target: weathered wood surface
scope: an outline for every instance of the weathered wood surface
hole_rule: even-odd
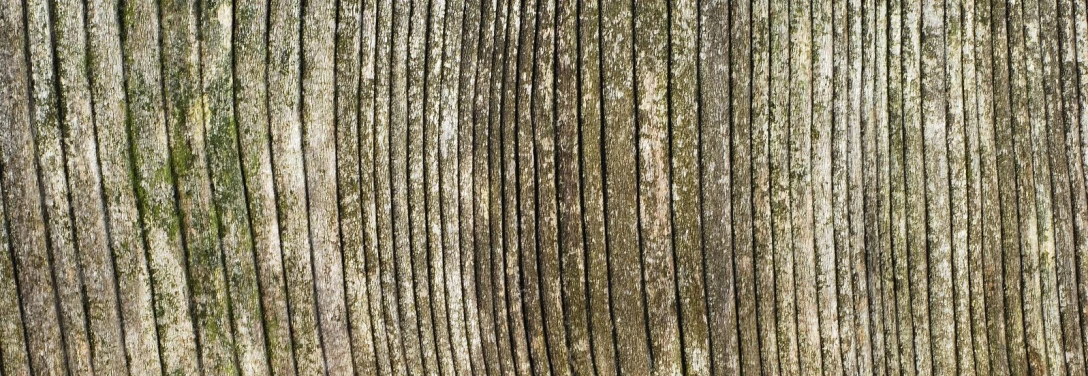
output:
[[[1084,0],[634,0],[284,0],[235,2],[215,0],[0,0],[0,375],[100,374],[315,375],[620,375],[1087,375],[1088,368],[1088,3]]]

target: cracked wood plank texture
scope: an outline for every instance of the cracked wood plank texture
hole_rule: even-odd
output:
[[[1088,324],[1088,0],[394,0],[283,0],[234,2],[218,0],[0,0],[0,375],[315,375],[1087,375]]]

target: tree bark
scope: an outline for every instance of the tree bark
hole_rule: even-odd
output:
[[[0,1],[0,298],[0,374],[211,374],[572,375],[661,374],[1086,375],[1088,332],[1088,115],[1088,2],[1081,0],[848,0],[634,1],[474,0],[202,1]]]

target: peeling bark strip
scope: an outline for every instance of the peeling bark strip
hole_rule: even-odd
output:
[[[470,375],[765,374],[804,375],[1088,375],[1088,3],[1084,0],[681,0],[397,0],[220,1],[0,0],[0,374]]]

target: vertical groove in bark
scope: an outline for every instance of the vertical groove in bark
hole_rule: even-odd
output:
[[[811,112],[811,176],[812,192],[813,244],[815,248],[816,304],[818,313],[821,368],[826,375],[842,373],[841,334],[837,316],[841,303],[838,298],[835,264],[837,252],[834,242],[833,161],[833,146],[835,142],[836,127],[848,127],[846,120],[834,121],[835,98],[847,99],[845,94],[834,96],[834,53],[833,46],[835,21],[833,17],[832,2],[812,4],[812,72],[811,93],[812,97]]]
[[[505,300],[501,249],[502,245],[501,181],[500,144],[500,119],[501,109],[498,105],[501,88],[506,6],[506,1],[489,0],[467,4],[480,4],[480,18],[471,15],[472,6],[466,7],[466,30],[474,23],[479,21],[478,48],[473,62],[473,52],[464,49],[471,48],[471,37],[463,42],[462,77],[466,77],[474,62],[476,68],[475,83],[463,82],[462,86],[472,85],[475,91],[472,100],[472,117],[478,127],[474,137],[478,151],[477,162],[474,166],[474,191],[477,195],[473,240],[475,244],[476,278],[480,338],[482,350],[473,350],[473,366],[476,371],[491,374],[499,374],[508,367],[509,344],[505,335]],[[461,113],[468,117],[467,109],[462,108]],[[469,241],[462,234],[463,244]],[[474,282],[466,278],[466,284]]]
[[[1007,361],[1003,295],[1004,281],[1001,271],[1001,256],[1003,216],[1000,206],[1000,196],[995,123],[1001,112],[997,104],[1001,97],[994,98],[999,78],[994,68],[995,48],[992,44],[992,31],[991,4],[986,0],[980,0],[975,3],[978,23],[976,27],[977,65],[977,79],[979,90],[977,99],[978,115],[979,151],[981,186],[982,225],[983,231],[981,236],[983,281],[985,288],[985,311],[986,335],[989,341],[990,369],[993,374],[1002,375],[1009,374],[1009,362]]]
[[[371,336],[375,364],[373,370],[379,374],[394,374],[392,359],[395,343],[390,325],[395,325],[396,321],[386,316],[383,307],[383,266],[378,252],[380,241],[378,229],[378,216],[377,185],[378,177],[375,165],[378,158],[375,136],[377,132],[378,116],[382,113],[379,108],[377,86],[381,79],[378,68],[382,62],[379,47],[379,30],[388,32],[388,25],[381,21],[388,18],[387,11],[380,14],[378,1],[364,1],[361,15],[360,78],[358,100],[359,148],[358,163],[360,191],[362,230],[363,264],[355,267],[360,268],[350,272],[363,273],[365,287],[358,287],[366,292],[365,298],[370,307],[355,307],[359,309],[369,309],[369,314],[358,313],[359,320],[369,317],[372,323],[358,323],[354,317],[351,322],[363,331],[356,336]],[[365,347],[362,361],[367,361]],[[372,329],[369,333],[364,330],[368,325]],[[366,370],[365,365],[359,365],[362,371]],[[359,278],[359,275],[345,278]]]
[[[789,143],[790,137],[790,95],[791,73],[789,65],[791,32],[790,15],[790,5],[788,0],[772,0],[770,6],[771,24],[770,61],[772,68],[770,76],[769,161],[771,194],[770,203],[774,268],[775,280],[776,339],[781,373],[785,375],[799,375],[799,367],[797,333],[795,280],[793,251],[792,224],[790,218],[792,203],[790,199]],[[701,79],[705,82],[707,78],[704,74]],[[711,104],[704,102],[704,107]]]
[[[921,88],[922,104],[922,121],[925,186],[926,235],[925,248],[929,258],[924,261],[929,267],[928,291],[932,365],[921,365],[919,373],[947,374],[956,371],[956,358],[953,296],[952,233],[956,228],[949,217],[951,213],[949,159],[949,132],[954,132],[958,128],[954,113],[949,116],[949,101],[945,96],[949,91],[944,51],[947,31],[945,4],[925,3],[922,10]]]
[[[277,214],[283,262],[292,347],[298,375],[324,372],[325,364],[322,358],[315,287],[315,280],[308,223],[306,182],[304,172],[301,97],[302,79],[300,49],[301,10],[298,0],[270,1],[268,17],[268,107],[273,183],[276,194]]]
[[[432,374],[440,372],[437,339],[440,325],[435,314],[436,296],[432,296],[430,285],[436,281],[429,278],[429,254],[427,246],[425,174],[425,154],[434,151],[425,149],[424,119],[428,106],[425,98],[427,39],[428,1],[412,1],[408,22],[407,61],[404,72],[407,84],[406,129],[407,134],[405,154],[406,170],[407,234],[409,238],[412,272],[412,283],[415,290],[415,309],[417,314],[424,371]]]
[[[1032,308],[1023,305],[1025,293],[1030,282],[1024,282],[1024,253],[1033,255],[1037,244],[1035,202],[1035,196],[1027,190],[1033,185],[1034,176],[1025,176],[1033,170],[1032,161],[1025,138],[1030,134],[1029,99],[1026,95],[1028,90],[1026,66],[1025,37],[1022,27],[1023,19],[1021,6],[1014,1],[1003,4],[996,4],[1003,12],[1005,28],[997,37],[1005,47],[1001,59],[995,58],[1007,67],[1003,76],[1009,78],[1004,84],[1009,99],[1002,98],[1002,105],[1008,106],[1002,117],[1006,121],[996,122],[999,150],[999,162],[1004,190],[1002,200],[1003,214],[1009,212],[1008,218],[1003,218],[1003,235],[1004,267],[1006,283],[1005,296],[1010,369],[1013,374],[1029,373],[1033,368],[1029,356],[1029,340],[1035,339],[1027,332],[1031,324],[1028,315]],[[995,56],[998,49],[995,45]]]
[[[990,3],[991,15],[993,54],[992,60],[993,68],[994,118],[992,124],[996,158],[996,176],[1000,205],[993,208],[1000,208],[1000,245],[994,248],[996,265],[994,271],[999,276],[998,289],[1002,294],[993,300],[1001,300],[1000,313],[994,313],[996,324],[1003,331],[999,334],[1002,338],[999,359],[1005,359],[1009,374],[1022,374],[1027,372],[1023,343],[1023,321],[1019,298],[1020,283],[1019,270],[1020,251],[1016,189],[1016,170],[1010,131],[1012,120],[1012,99],[1009,94],[1010,88],[1009,38],[1005,20],[1007,9],[1006,4],[999,1]]]
[[[221,222],[213,206],[206,145],[205,112],[209,107],[203,102],[210,96],[202,91],[200,36],[200,10],[196,2],[178,1],[165,1],[160,4],[163,88],[166,117],[166,127],[170,153],[169,158],[175,177],[175,199],[180,213],[181,237],[187,259],[191,305],[200,359],[198,364],[208,373],[223,374],[234,374],[238,372],[233,350],[233,332],[230,319],[230,302],[227,289],[217,224]]]
[[[1039,46],[1037,16],[1027,3],[1009,2],[1008,9],[1010,59],[1014,113],[1012,127],[1019,205],[1020,254],[1019,267],[1021,286],[1019,299],[1022,305],[1023,314],[1024,344],[1027,348],[1026,359],[1026,371],[1039,373],[1046,372],[1048,365],[1044,355],[1045,349],[1042,316],[1039,255],[1049,244],[1049,195],[1042,195],[1043,191],[1049,190],[1049,167],[1035,155],[1037,144],[1034,139],[1039,128],[1045,127],[1046,115],[1042,107],[1042,85],[1038,76],[1042,68],[1037,60]]]
[[[372,63],[372,56],[363,52],[363,30],[373,24],[373,19],[364,20],[361,1],[338,1],[336,13],[334,77],[335,93],[335,125],[337,198],[339,217],[339,236],[343,263],[345,311],[351,345],[353,366],[361,374],[375,374],[377,370],[375,360],[375,348],[370,309],[366,268],[368,259],[364,249],[372,240],[364,230],[365,223],[363,209],[364,202],[361,165],[362,124],[368,108],[360,106],[362,95],[367,87],[362,84],[363,66]]]
[[[582,157],[578,125],[579,109],[578,80],[579,56],[577,3],[558,2],[556,12],[555,111],[556,181],[558,213],[558,238],[560,250],[560,266],[562,273],[562,304],[565,314],[564,321],[569,346],[571,371],[576,375],[593,374],[590,322],[590,310],[588,298],[587,262],[583,214],[585,209],[581,199],[583,188],[580,176],[583,171],[579,163]]]
[[[450,373],[454,372],[453,353],[450,335],[451,327],[447,302],[447,290],[442,287],[448,282],[446,278],[444,248],[441,242],[441,227],[439,221],[439,176],[438,157],[440,138],[439,132],[442,94],[439,89],[442,82],[443,48],[446,43],[444,32],[446,17],[447,5],[445,1],[436,0],[430,3],[428,22],[425,41],[425,60],[423,88],[423,105],[416,108],[414,112],[421,112],[423,117],[422,143],[424,199],[424,226],[430,286],[430,294],[432,298],[433,326],[439,365],[437,369]]]
[[[489,320],[484,320],[479,306],[478,301],[491,297],[490,293],[481,294],[478,284],[490,289],[490,250],[487,225],[488,198],[486,138],[487,122],[477,117],[476,100],[479,50],[477,44],[481,36],[482,1],[461,1],[447,3],[444,30],[445,45],[442,54],[441,81],[438,105],[438,122],[436,130],[440,193],[438,205],[443,252],[445,259],[445,288],[449,315],[450,337],[455,371],[460,374],[482,373],[488,366],[483,359],[483,326],[493,329]],[[460,153],[472,146],[471,160],[468,153]]]
[[[890,91],[893,83],[897,82],[892,73],[895,61],[892,49],[894,45],[892,38],[894,26],[889,1],[878,0],[877,10],[881,13],[875,19],[876,70],[874,88],[876,117],[875,122],[877,129],[874,135],[876,147],[878,183],[876,209],[878,218],[877,231],[881,234],[878,245],[879,255],[873,258],[879,275],[875,278],[881,289],[879,310],[882,315],[882,336],[884,340],[884,374],[896,374],[900,368],[900,344],[897,330],[898,326],[896,289],[895,280],[893,231],[898,228],[893,220],[893,211],[892,190],[896,181],[893,177],[891,165],[894,158],[890,135],[895,133],[892,124],[897,124],[892,111],[896,106],[894,93]]]
[[[926,148],[926,125],[933,122],[932,117],[943,116],[943,108],[933,109],[932,106],[943,106],[943,99],[934,99],[926,95],[939,82],[931,67],[942,66],[931,62],[934,54],[922,48],[925,40],[927,49],[935,43],[929,35],[939,35],[936,30],[931,30],[937,16],[931,15],[933,4],[910,0],[904,3],[903,32],[903,146],[905,174],[906,264],[910,294],[910,306],[909,313],[912,317],[914,354],[913,365],[916,375],[923,376],[931,374],[933,366],[932,358],[929,296],[930,286],[929,254],[927,244],[929,230],[926,220],[926,209],[929,204],[926,200],[926,160],[932,156]],[[944,231],[946,227],[934,226],[934,231]]]
[[[754,264],[755,290],[755,316],[759,349],[758,363],[748,357],[746,364],[757,363],[765,372],[778,373],[780,362],[776,337],[778,326],[776,320],[776,265],[772,215],[772,181],[770,157],[772,109],[771,94],[772,65],[770,49],[772,45],[770,0],[758,0],[752,2],[750,27],[751,33],[751,107],[750,111],[751,193]],[[714,311],[708,311],[708,316],[714,317]]]
[[[1064,342],[1070,374],[1079,376],[1087,373],[1083,339],[1084,331],[1076,311],[1080,303],[1077,293],[1076,255],[1084,253],[1085,237],[1069,235],[1085,232],[1085,220],[1088,215],[1088,199],[1085,195],[1084,176],[1079,151],[1075,146],[1079,139],[1079,115],[1083,110],[1077,103],[1078,89],[1076,82],[1077,63],[1075,1],[1059,1],[1057,5],[1058,29],[1058,53],[1061,102],[1061,127],[1051,127],[1051,148],[1066,149],[1064,155],[1052,155],[1053,166],[1055,174],[1056,215],[1059,220],[1056,229],[1058,296]]]
[[[1088,81],[1088,48],[1076,48],[1076,66],[1079,98],[1078,102],[1079,114],[1074,126],[1067,130],[1067,154],[1072,155],[1073,164],[1071,168],[1079,170],[1078,179],[1082,178],[1088,181],[1088,137],[1086,129],[1088,121],[1088,111],[1083,110],[1088,106],[1088,96],[1085,92]],[[1083,18],[1088,12],[1088,6],[1085,2],[1077,1],[1074,5],[1074,25],[1075,45],[1085,45],[1088,41],[1088,19]],[[1083,305],[1088,299],[1088,257],[1084,257],[1084,251],[1078,252],[1075,260],[1079,281],[1077,289],[1077,294]],[[1080,319],[1084,345],[1088,346],[1088,317],[1088,311],[1081,309]],[[1078,226],[1083,231],[1086,218],[1084,200],[1080,200],[1077,218],[1082,225]],[[1077,250],[1084,250],[1088,237],[1080,237],[1077,246]],[[1085,194],[1084,183],[1081,183],[1076,196],[1083,198]],[[1085,347],[1085,357],[1088,358],[1088,347]],[[1079,159],[1080,163],[1075,162]],[[1078,138],[1080,142],[1078,147]]]
[[[972,352],[968,357],[973,357],[974,361],[973,367],[976,374],[990,374],[993,368],[990,363],[989,336],[986,329],[986,294],[984,282],[983,257],[985,226],[983,207],[983,162],[981,156],[981,129],[983,110],[979,104],[982,97],[981,83],[978,79],[979,66],[977,60],[983,50],[975,45],[978,40],[976,30],[975,1],[963,1],[961,12],[962,18],[963,42],[962,71],[964,120],[966,151],[965,149],[967,189],[966,197],[967,223],[966,243],[969,291],[966,296],[969,297],[970,334],[973,339]]]
[[[516,135],[512,128],[516,121],[516,106],[513,102],[516,98],[517,88],[518,40],[520,6],[513,1],[508,1],[507,5],[505,65],[501,87],[503,91],[501,121],[499,125],[501,127],[502,149],[500,157],[502,161],[502,198],[503,243],[507,248],[505,255],[506,264],[505,281],[507,300],[507,314],[505,318],[510,342],[509,348],[515,363],[507,367],[512,372],[525,373],[529,371],[529,358],[525,334],[525,324],[520,316],[523,309],[520,291],[520,281],[517,276],[519,264],[516,207],[516,174],[514,160],[516,153],[514,142]]]
[[[510,334],[513,330],[507,313],[510,302],[506,287],[507,281],[505,244],[509,243],[506,237],[508,227],[505,208],[506,200],[504,193],[505,179],[505,136],[504,127],[509,107],[502,107],[506,100],[508,71],[507,54],[509,44],[508,34],[512,29],[510,15],[512,11],[511,1],[499,0],[496,16],[494,52],[492,62],[492,89],[488,96],[495,108],[489,110],[489,132],[493,141],[489,147],[489,210],[491,233],[492,280],[495,299],[493,310],[495,319],[496,347],[500,370],[508,374],[515,373],[513,349],[515,345]]]
[[[269,125],[268,68],[268,3],[243,3],[235,7],[232,36],[233,56],[234,107],[243,184],[259,292],[264,343],[270,373],[276,375],[292,375],[296,371],[291,339],[291,332],[281,239],[277,214],[276,189],[274,184]],[[242,245],[247,241],[240,239]],[[243,232],[247,225],[242,225]]]
[[[492,176],[497,141],[491,138],[497,134],[494,114],[498,112],[497,106],[492,111],[493,78],[498,76],[494,58],[502,46],[496,46],[498,19],[502,16],[499,2],[494,0],[466,1],[462,25],[467,36],[461,43],[461,63],[460,68],[459,119],[470,120],[474,126],[473,139],[474,143],[473,184],[473,206],[472,249],[461,251],[466,272],[471,271],[474,278],[469,278],[465,272],[461,276],[465,288],[463,294],[466,303],[473,303],[476,310],[465,308],[469,320],[475,315],[477,322],[468,321],[470,358],[472,370],[477,373],[500,374],[497,325],[499,318],[496,309],[500,296],[495,291],[496,262],[499,258],[492,251],[499,246],[496,236],[501,230],[497,224]],[[469,244],[468,234],[453,233],[464,244]],[[460,196],[456,192],[443,192],[454,200]],[[450,176],[451,184],[456,184],[458,177]],[[453,210],[458,201],[452,201],[449,210]],[[451,233],[460,229],[450,224]],[[455,171],[443,170],[451,175]],[[469,251],[473,262],[469,263]]]
[[[541,302],[552,374],[571,375],[568,336],[564,322],[565,314],[562,304],[562,283],[558,220],[556,150],[556,76],[556,13],[557,0],[543,0],[538,5],[536,35],[536,57],[534,67],[534,96],[531,111],[534,122],[532,126],[534,149],[536,190],[538,259],[540,271]]]
[[[542,84],[538,82],[535,68],[537,59],[546,59],[545,54],[538,54],[536,32],[539,20],[538,4],[549,0],[526,0],[521,2],[521,18],[518,47],[516,86],[515,121],[512,126],[516,185],[513,193],[516,198],[518,242],[522,296],[522,315],[520,319],[524,321],[531,369],[534,374],[549,375],[552,371],[548,352],[550,343],[546,335],[546,326],[543,305],[543,282],[541,276],[540,245],[537,219],[538,209],[536,146],[534,139],[534,127],[540,120],[536,111],[543,89]]]
[[[186,258],[181,237],[181,224],[176,203],[177,193],[173,185],[175,176],[169,156],[168,131],[166,125],[161,67],[159,22],[157,17],[160,12],[156,4],[126,2],[122,18],[125,56],[127,99],[129,106],[128,132],[132,138],[132,155],[136,195],[147,253],[147,261],[150,272],[161,362],[164,373],[198,373],[199,364],[186,267]]]
[[[863,4],[862,0],[849,0],[847,20],[850,24],[848,34],[848,59],[851,66],[848,92],[849,100],[849,144],[848,148],[849,160],[848,164],[850,180],[849,187],[849,211],[850,235],[848,256],[843,258],[844,266],[839,266],[840,275],[846,274],[846,278],[840,278],[840,296],[844,296],[845,304],[852,305],[840,312],[840,320],[850,327],[846,332],[852,331],[855,337],[848,340],[853,342],[850,349],[844,343],[843,354],[845,364],[844,368],[853,373],[872,369],[872,355],[868,284],[865,261],[864,188],[862,141],[862,121],[863,51]]]
[[[822,130],[815,130],[813,124],[814,107],[813,84],[814,80],[813,65],[816,60],[813,55],[813,18],[814,7],[810,4],[795,4],[791,2],[789,12],[790,37],[789,56],[790,60],[789,103],[788,170],[791,207],[788,217],[792,224],[793,259],[796,311],[799,372],[805,375],[821,373],[821,339],[819,333],[819,319],[817,289],[816,251],[814,240],[816,225],[814,221],[813,190],[813,171],[814,163],[813,138],[820,139]]]
[[[1043,102],[1038,111],[1045,114],[1044,126],[1033,126],[1033,147],[1036,163],[1040,165],[1041,176],[1036,182],[1036,192],[1039,202],[1037,207],[1040,217],[1040,249],[1038,263],[1040,277],[1043,335],[1047,372],[1053,374],[1066,373],[1065,355],[1062,349],[1062,326],[1059,314],[1060,299],[1058,290],[1056,256],[1060,219],[1058,214],[1062,193],[1057,186],[1062,185],[1061,168],[1056,166],[1065,162],[1054,158],[1062,153],[1055,151],[1050,141],[1051,129],[1058,128],[1061,123],[1059,110],[1061,102],[1058,78],[1060,68],[1056,67],[1058,38],[1057,25],[1057,1],[1046,0],[1034,3],[1035,7],[1029,9],[1034,13],[1038,43],[1036,66],[1041,65],[1041,85],[1044,91],[1034,100]]]
[[[135,373],[161,373],[151,283],[134,189],[134,174],[127,119],[128,109],[122,65],[122,47],[120,18],[114,5],[103,1],[87,1],[86,6],[87,39],[87,61],[91,86],[96,140],[98,147],[102,178],[102,192],[107,214],[107,227],[113,266],[116,273],[115,285],[124,339],[123,354],[128,362],[128,372]]]
[[[635,126],[635,101],[633,93],[634,79],[632,12],[631,4],[620,1],[601,1],[600,35],[603,117],[604,190],[606,235],[608,254],[618,368],[617,372],[634,374],[649,373],[651,369],[648,324],[645,318],[645,306],[642,268],[640,263],[637,202],[638,198]]]
[[[636,110],[635,128],[638,153],[636,158],[637,164],[639,231],[649,336],[652,373],[657,374],[679,374],[682,369],[679,322],[677,305],[674,257],[672,236],[670,197],[672,196],[669,162],[668,54],[669,36],[668,3],[655,1],[636,1],[634,7],[634,58],[635,72],[634,95]]]
[[[243,174],[238,125],[235,108],[233,58],[234,7],[232,3],[203,2],[200,9],[201,61],[201,91],[207,141],[207,162],[211,179],[212,199],[218,219],[217,223],[230,305],[231,323],[234,334],[234,354],[240,374],[247,375],[270,374],[262,314],[254,245],[247,203],[246,181]]]
[[[894,287],[895,312],[896,320],[894,328],[895,340],[898,344],[898,360],[895,365],[903,374],[915,375],[913,332],[913,317],[911,313],[911,297],[908,258],[906,207],[907,203],[906,171],[904,135],[905,128],[904,57],[904,43],[903,0],[892,0],[889,9],[889,54],[888,59],[890,64],[888,89],[889,101],[889,155],[890,201],[891,241],[892,259],[888,264],[891,275],[889,279]]]
[[[864,228],[863,257],[864,269],[857,271],[863,275],[858,277],[868,294],[858,293],[857,298],[866,301],[869,318],[870,342],[861,346],[870,346],[869,356],[862,358],[861,363],[867,362],[874,375],[886,375],[890,373],[894,355],[891,337],[886,330],[891,324],[890,310],[886,309],[890,287],[885,280],[887,266],[884,261],[890,252],[888,228],[887,163],[887,45],[886,14],[887,1],[866,0],[863,4],[863,9],[872,9],[862,17],[861,48],[863,52],[860,115],[862,137],[860,150],[862,159]]]
[[[29,374],[29,361],[25,339],[23,319],[20,315],[20,303],[14,273],[14,269],[10,251],[6,209],[0,200],[0,244],[0,248],[4,253],[0,258],[0,298],[2,302],[0,306],[0,316],[4,324],[0,329],[0,370],[5,374]],[[14,76],[5,75],[6,79]],[[10,10],[6,5],[3,9]],[[5,117],[9,113],[5,112]]]
[[[669,138],[671,187],[672,244],[675,260],[676,286],[679,327],[682,342],[684,373],[702,375],[709,374],[711,370],[710,335],[706,291],[704,262],[703,225],[699,210],[701,206],[700,185],[700,134],[698,84],[698,1],[673,2],[669,11],[668,72]],[[745,315],[750,329],[744,349],[758,349],[758,341],[755,337],[754,311]],[[758,353],[749,350],[745,355],[755,354],[754,358],[744,356],[749,371],[758,372]],[[737,262],[751,268],[751,255],[748,260]],[[755,298],[751,295],[747,302],[754,308]],[[749,273],[748,286],[754,288],[753,279]],[[737,183],[747,186],[750,182],[745,179]],[[736,117],[745,117],[744,113],[737,113]]]
[[[507,29],[506,64],[503,81],[502,150],[503,237],[505,261],[505,281],[507,297],[507,316],[512,357],[515,363],[512,371],[520,375],[526,375],[532,372],[524,316],[523,293],[520,231],[518,213],[518,171],[516,161],[518,155],[516,125],[519,121],[517,108],[519,81],[519,54],[522,6],[512,0],[508,3],[509,8]]]
[[[58,310],[69,368],[72,374],[91,374],[94,370],[91,363],[86,312],[84,308],[82,278],[78,257],[80,250],[102,248],[97,235],[101,227],[77,235],[73,230],[83,230],[95,225],[94,212],[99,211],[81,204],[92,204],[97,186],[96,177],[93,137],[87,137],[91,126],[89,97],[85,73],[81,71],[83,36],[82,25],[72,25],[77,17],[82,21],[82,15],[69,4],[27,2],[32,94],[34,98],[33,123],[38,171],[47,237],[52,259]],[[69,197],[82,200],[70,206]],[[79,215],[83,221],[74,221],[72,215]],[[70,194],[69,185],[73,188],[82,186],[83,190],[75,189]],[[102,225],[100,216],[97,225]]]
[[[952,334],[943,345],[947,348],[954,340],[955,368],[959,374],[971,375],[975,373],[974,356],[972,348],[973,340],[970,325],[970,292],[968,264],[968,216],[970,212],[968,208],[966,145],[964,98],[963,48],[964,42],[963,1],[946,3],[944,39],[946,47],[945,75],[947,95],[946,120],[947,128],[949,196],[951,264],[949,276],[951,284],[948,298],[952,301],[952,307],[945,307],[953,316],[954,324],[948,325],[955,328]],[[946,360],[945,367],[949,367]]]
[[[704,276],[708,288],[706,292],[707,310],[715,313],[709,316],[710,362],[712,373],[719,374],[740,372],[740,344],[736,329],[738,320],[736,313],[732,231],[723,224],[732,222],[731,191],[731,143],[730,110],[732,103],[729,89],[730,47],[729,29],[730,11],[728,1],[704,1],[699,4],[699,65],[698,69],[699,99],[699,153],[701,160],[700,173],[701,219],[705,226],[703,230]]]
[[[847,1],[840,1],[832,12],[832,65],[831,88],[832,92],[831,119],[831,157],[830,182],[832,238],[835,274],[834,281],[835,300],[839,306],[831,319],[837,324],[840,335],[838,354],[832,354],[832,360],[839,356],[842,371],[848,374],[857,373],[857,336],[858,327],[855,322],[854,289],[852,270],[854,259],[853,217],[853,195],[851,183],[860,178],[851,176],[854,172],[853,150],[855,122],[855,104],[854,77],[851,65],[853,61],[851,44],[852,32],[851,4]]]
[[[302,158],[304,162],[306,203],[309,216],[309,236],[318,324],[326,371],[335,374],[353,374],[352,351],[345,300],[343,254],[337,230],[340,223],[337,202],[337,186],[335,122],[335,48],[336,4],[331,1],[307,1],[303,3],[301,37],[302,62],[301,66]]]
[[[617,362],[611,286],[612,276],[610,267],[605,212],[604,170],[605,160],[603,136],[604,126],[600,36],[601,16],[600,2],[594,0],[579,1],[579,60],[578,87],[580,100],[578,105],[579,113],[580,161],[583,189],[581,198],[583,206],[585,252],[586,258],[587,300],[590,329],[590,345],[593,350],[594,370],[601,375],[613,375],[617,373]]]
[[[0,366],[0,370],[5,374],[29,374],[29,362],[18,288],[15,273],[10,243],[7,209],[2,199],[0,199],[0,249],[3,253],[0,257],[0,323]],[[9,83],[2,94],[6,98],[19,98],[30,100],[25,95],[29,93],[27,85],[25,59],[19,52],[25,52],[22,18],[24,10],[12,1],[6,1],[0,7],[3,12],[2,34],[5,49],[1,56],[3,64],[2,78]],[[27,121],[28,117],[24,106],[12,99],[2,104],[0,115],[7,125],[18,121]],[[0,187],[0,196],[9,188],[5,185]]]
[[[11,359],[13,372],[33,372],[41,374],[66,374],[67,370],[65,347],[54,287],[54,278],[50,266],[52,262],[49,252],[37,173],[33,128],[38,119],[36,107],[48,106],[32,87],[38,79],[32,79],[33,51],[26,43],[34,43],[27,36],[29,27],[24,22],[33,19],[24,3],[19,4],[9,1],[4,4],[3,28],[4,52],[2,58],[5,85],[0,127],[3,141],[0,145],[0,168],[2,168],[3,198],[6,213],[5,231],[11,236],[7,238],[15,273],[4,272],[8,276],[14,275],[14,284],[19,296],[18,304],[22,320],[14,320],[17,328],[22,321],[18,335],[25,335],[25,354],[14,348],[6,349],[5,364]],[[21,346],[21,341],[13,341],[15,334],[8,328],[5,346]]]
[[[374,161],[373,168],[376,209],[377,251],[380,256],[381,284],[383,307],[383,317],[387,328],[391,373],[395,375],[405,375],[407,371],[407,358],[417,353],[409,353],[412,348],[406,340],[416,338],[407,336],[407,328],[403,327],[400,309],[399,282],[397,279],[396,260],[393,249],[398,249],[393,240],[390,137],[392,125],[392,47],[390,42],[393,34],[394,18],[392,2],[379,2],[376,45],[375,84],[373,149]]]
[[[417,310],[417,291],[414,286],[413,267],[414,252],[409,225],[410,221],[408,205],[408,162],[407,158],[408,130],[408,88],[407,65],[409,60],[408,50],[412,5],[408,0],[394,3],[394,31],[390,69],[392,87],[389,147],[390,162],[389,166],[392,188],[393,239],[397,262],[398,293],[406,353],[412,374],[422,374],[424,369],[424,348],[422,331],[430,330],[420,325],[420,314]],[[412,103],[418,105],[416,98]]]

